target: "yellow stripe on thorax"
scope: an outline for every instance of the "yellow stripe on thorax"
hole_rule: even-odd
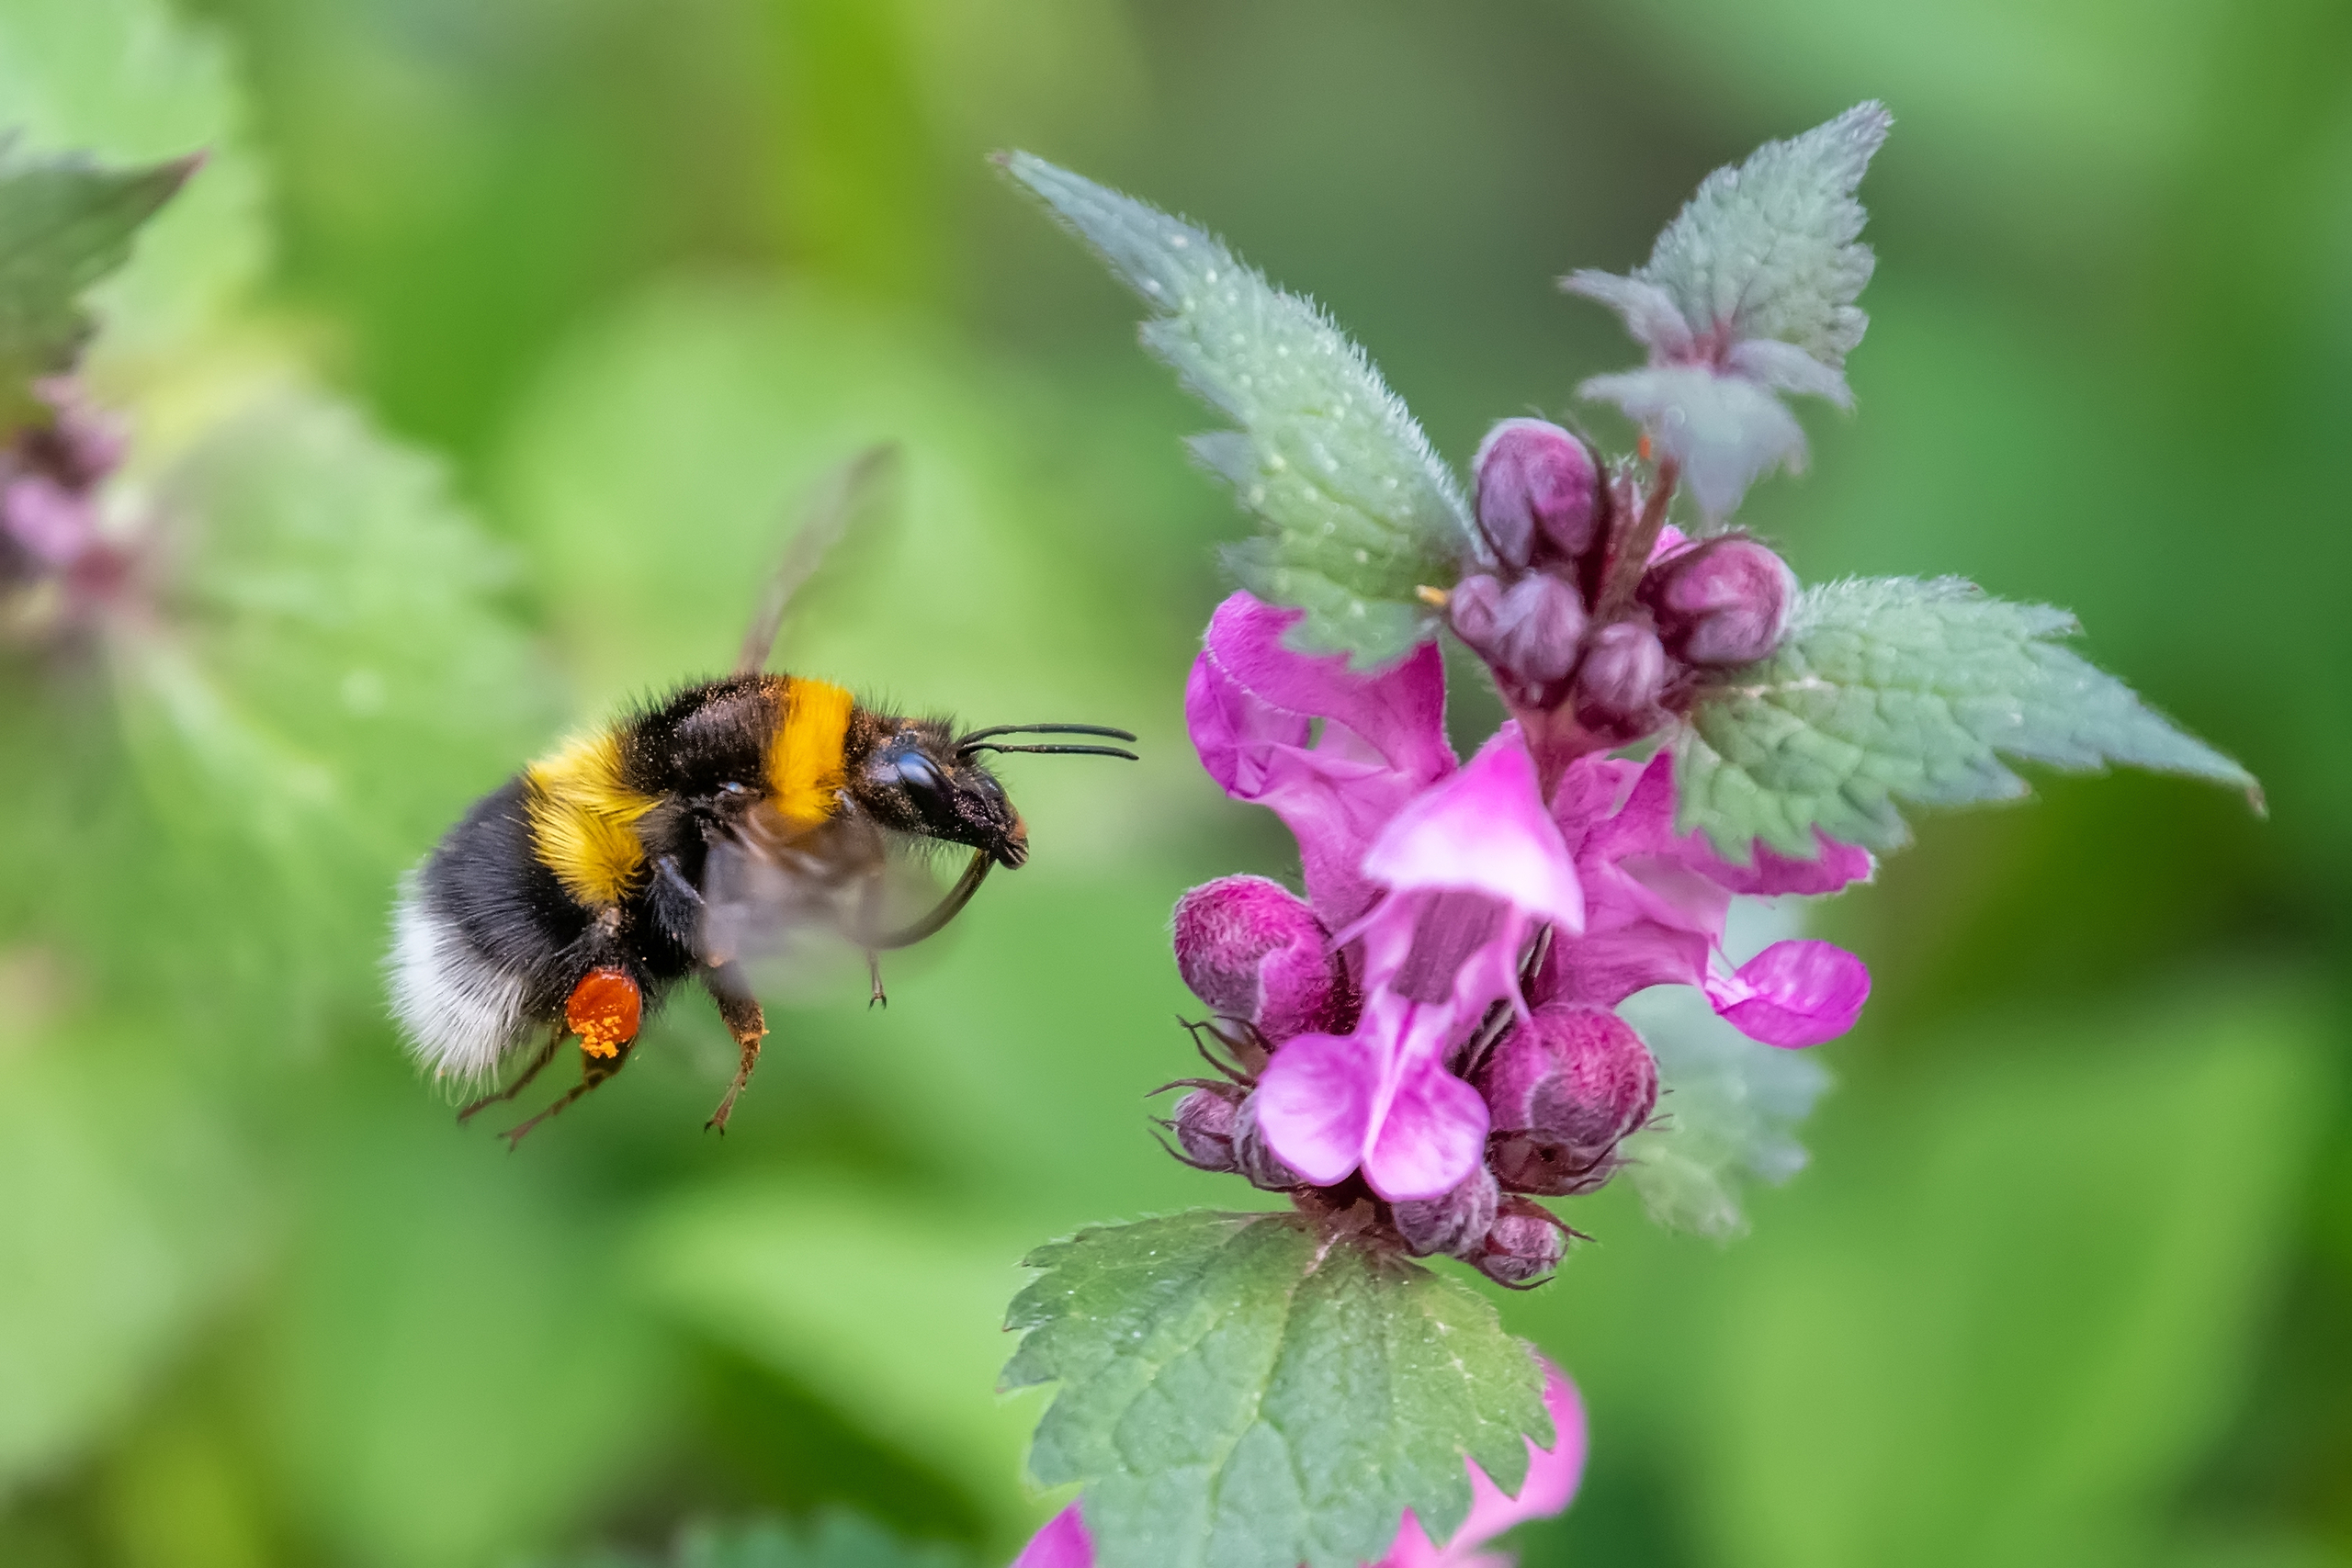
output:
[[[772,807],[796,828],[811,828],[831,818],[839,808],[838,793],[843,782],[843,754],[853,700],[849,691],[825,682],[785,676],[777,694],[779,719],[768,749],[766,779]]]
[[[576,900],[593,908],[618,904],[644,867],[646,855],[634,826],[658,801],[628,786],[622,780],[618,734],[605,730],[581,737],[526,769],[526,809],[538,859],[551,869]]]

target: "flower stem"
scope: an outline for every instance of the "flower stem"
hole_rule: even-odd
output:
[[[1612,541],[1607,570],[1590,618],[1592,626],[1603,626],[1622,616],[1633,599],[1665,522],[1668,507],[1679,479],[1679,464],[1672,457],[1661,457],[1642,510],[1624,535]]]
[[[1523,708],[1507,701],[1507,706],[1519,723],[1536,769],[1539,792],[1547,806],[1570,764],[1582,755],[1611,749],[1615,742],[1585,728],[1577,718],[1573,703],[1566,699],[1553,708]]]

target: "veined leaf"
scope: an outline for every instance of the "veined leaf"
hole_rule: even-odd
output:
[[[1858,240],[1867,216],[1853,193],[1893,122],[1883,106],[1870,101],[1792,140],[1768,143],[1737,167],[1716,170],[1659,237],[1648,262],[1627,276],[1584,269],[1562,280],[1564,287],[1614,309],[1651,355],[1647,368],[1585,380],[1580,395],[1615,403],[1681,468],[1684,482],[1711,522],[1734,511],[1751,481],[1778,465],[1801,471],[1806,457],[1804,434],[1778,394],[1802,393],[1851,407],[1841,367],[1868,324],[1856,300],[1874,268],[1873,253]]]
[[[1854,303],[1875,266],[1872,252],[1858,240],[1867,214],[1853,194],[1893,121],[1883,106],[1872,100],[1793,139],[1767,143],[1738,166],[1715,170],[1660,236],[1647,263],[1626,278],[1589,271],[1566,279],[1567,287],[1621,310],[1636,337],[1656,350],[1668,350],[1676,326],[1693,335],[1713,334],[1723,346],[1761,338],[1790,344],[1834,373],[1863,335],[1868,318]]]
[[[1990,599],[1962,580],[1851,580],[1808,589],[1798,600],[1782,646],[1768,660],[1725,673],[1700,696],[1676,745],[1682,827],[1702,826],[1724,853],[1745,857],[1758,840],[1782,853],[1810,858],[1819,852],[1814,831],[1883,852],[1901,846],[1908,833],[1895,804],[1953,805],[2015,797],[2027,788],[2002,758],[2082,771],[2119,762],[2235,784],[2260,803],[2258,784],[2244,768],[2147,708],[2130,689],[2055,640],[2079,629],[2065,611]]]
[[[1238,501],[1266,525],[1262,536],[1227,551],[1226,561],[1242,583],[1262,598],[1308,611],[1292,637],[1302,650],[1348,652],[1358,669],[1389,662],[1434,632],[1434,614],[1414,595],[1418,585],[1450,585],[1478,541],[1458,488],[1416,422],[1361,351],[1310,301],[1276,288],[1205,231],[1024,152],[1005,156],[1004,166],[1092,246],[1154,310],[1140,331],[1147,348],[1176,368],[1184,385],[1240,427],[1194,440],[1195,457],[1231,483]]]
[[[0,428],[11,428],[38,415],[40,409],[30,388],[35,379],[70,370],[92,326],[78,302],[82,292],[127,260],[134,232],[181,186],[198,162],[186,158],[141,168],[107,169],[84,157],[8,158],[0,164]]]
[[[1027,1333],[1001,1380],[1007,1389],[1058,1381],[1060,1386],[1037,1431],[1030,1468],[1041,1484],[1084,1483],[1085,1517],[1103,1568],[1352,1568],[1386,1551],[1408,1506],[1439,1541],[1458,1529],[1471,1503],[1465,1456],[1511,1494],[1524,1483],[1528,1436],[1551,1443],[1539,1366],[1526,1346],[1504,1334],[1485,1299],[1414,1264],[1324,1235],[1299,1215],[1193,1213],[1081,1233],[1025,1260],[1045,1272],[1013,1302],[1007,1326]]]

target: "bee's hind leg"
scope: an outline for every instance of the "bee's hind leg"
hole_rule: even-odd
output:
[[[510,1149],[518,1148],[522,1139],[541,1123],[550,1119],[617,1073],[628,1058],[631,1044],[622,1043],[608,1056],[583,1053],[582,1080],[540,1111],[503,1134],[509,1142]]]
[[[546,1042],[526,1068],[513,1082],[503,1089],[485,1095],[472,1101],[458,1112],[457,1121],[461,1125],[488,1106],[512,1100],[536,1077],[551,1061],[566,1032],[562,1026],[559,1025],[551,1030]]]
[[[738,1071],[706,1128],[725,1133],[735,1102],[756,1067],[763,1038],[768,1032],[762,1010],[739,965],[729,962],[703,968],[700,977],[741,1049],[741,1058]]]

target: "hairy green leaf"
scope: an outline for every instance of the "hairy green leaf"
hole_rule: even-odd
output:
[[[1004,166],[1096,249],[1154,310],[1140,333],[1148,348],[1176,369],[1186,387],[1241,427],[1194,440],[1194,456],[1232,485],[1238,500],[1267,526],[1261,537],[1227,551],[1227,563],[1245,586],[1266,600],[1307,610],[1293,637],[1302,649],[1348,652],[1359,669],[1390,661],[1434,632],[1434,614],[1414,595],[1417,586],[1451,584],[1463,557],[1479,547],[1459,490],[1419,427],[1363,353],[1312,302],[1277,288],[1204,231],[1023,152],[1006,155]]]
[[[2256,782],[2240,765],[2171,725],[2124,686],[2057,641],[2079,629],[2064,610],[1994,600],[1959,580],[1850,580],[1808,589],[1796,604],[1782,646],[1766,660],[1722,675],[1700,697],[1676,746],[1682,827],[1702,826],[1724,853],[1745,856],[1758,840],[1786,854],[1815,855],[1815,834],[1886,852],[1908,839],[1895,801],[1949,806],[2018,796],[2027,788],[2001,758],[2081,771],[2120,762],[2238,785],[2260,803]]]
[[[1676,330],[1715,336],[1723,348],[1746,340],[1772,339],[1793,345],[1831,371],[1838,370],[1867,328],[1867,317],[1854,303],[1874,269],[1874,254],[1858,240],[1867,216],[1853,193],[1893,122],[1883,104],[1869,101],[1796,138],[1765,144],[1739,166],[1715,170],[1659,237],[1648,262],[1627,278],[1584,271],[1566,280],[1568,288],[1619,309],[1637,338],[1657,350]]]
[[[141,168],[108,169],[80,156],[32,160],[11,157],[0,165],[0,426],[13,427],[40,414],[31,382],[70,369],[92,327],[79,302],[82,292],[126,261],[135,231],[182,186],[198,161],[187,158]]]
[[[1524,1345],[1504,1334],[1486,1300],[1408,1261],[1324,1235],[1299,1215],[1193,1213],[1091,1231],[1040,1249],[1025,1261],[1045,1272],[1013,1302],[1007,1326],[1027,1334],[1001,1379],[1006,1389],[1059,1382],[1031,1451],[1031,1471],[1042,1484],[1083,1483],[1087,1523],[1104,1568],[1349,1568],[1385,1553],[1408,1506],[1441,1541],[1461,1526],[1470,1501],[1465,1456],[1510,1494],[1521,1486],[1529,1461],[1522,1435],[1551,1442],[1538,1364]]]
[[[1711,521],[1736,509],[1749,483],[1776,466],[1802,470],[1805,455],[1804,434],[1778,394],[1818,395],[1846,408],[1853,401],[1842,373],[1845,357],[1862,337],[1868,319],[1854,302],[1874,268],[1872,253],[1858,240],[1866,215],[1853,193],[1892,122],[1883,107],[1871,101],[1791,141],[1768,143],[1738,167],[1717,169],[1660,236],[1646,265],[1626,276],[1584,269],[1561,280],[1565,288],[1611,307],[1651,354],[1646,369],[1590,378],[1578,389],[1583,397],[1615,403],[1679,465],[1688,489]]]

